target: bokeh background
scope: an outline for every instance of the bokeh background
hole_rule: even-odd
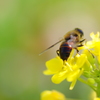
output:
[[[54,52],[58,49],[59,45],[59,44],[47,52],[40,56],[38,54],[49,46],[53,44],[63,37],[64,34],[68,31],[73,29],[77,27],[81,28],[84,32],[86,40],[90,39],[89,36],[90,32],[95,32],[100,31],[100,0],[0,0],[0,100],[40,100],[40,93],[44,90],[53,90],[55,89],[65,94],[67,98],[72,98],[84,100],[89,100],[91,91],[91,89],[87,86],[82,83],[78,82],[77,83],[75,87],[71,92],[69,89],[69,85],[71,84],[66,81],[61,82],[63,83],[57,85],[52,83],[50,79],[52,77],[50,76],[45,76],[42,72],[46,69],[45,64],[46,61],[56,56],[56,52]]]

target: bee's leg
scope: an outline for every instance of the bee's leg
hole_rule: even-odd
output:
[[[84,39],[79,42],[81,43],[83,42],[87,40],[85,39]]]
[[[80,56],[79,51],[77,48],[74,48],[76,51],[77,53],[73,56],[75,57],[78,53]]]
[[[82,44],[78,45],[76,46],[78,47],[85,46]]]
[[[92,56],[94,59],[94,56],[88,48],[86,48],[88,51]],[[78,47],[84,46],[85,45],[81,44],[76,47]],[[77,49],[78,48],[76,48],[76,49]]]
[[[91,52],[89,49],[87,49],[90,54],[91,54],[94,59],[95,57]]]
[[[56,50],[57,55],[59,56],[59,50]]]
[[[66,65],[66,60],[64,60],[63,63],[63,65]]]
[[[76,48],[74,48],[77,52],[79,55],[79,50]]]

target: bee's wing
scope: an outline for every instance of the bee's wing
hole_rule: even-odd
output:
[[[53,47],[57,44],[65,40],[63,39],[61,39],[61,40],[52,45],[40,53],[39,55],[41,55],[48,50]]]

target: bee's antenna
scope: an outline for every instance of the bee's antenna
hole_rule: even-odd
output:
[[[57,44],[64,40],[65,39],[63,39],[59,41],[49,47],[40,53],[39,56],[41,55],[48,50],[53,47]]]

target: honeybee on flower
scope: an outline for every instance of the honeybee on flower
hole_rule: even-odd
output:
[[[53,47],[57,44],[61,42],[62,42],[59,48],[60,49],[56,51],[57,55],[64,61],[68,61],[67,60],[69,57],[72,50],[72,49],[76,49],[77,53],[80,51],[76,48],[79,47],[83,46],[83,44],[82,43],[86,40],[82,38],[84,37],[83,36],[84,34],[82,30],[78,28],[75,28],[75,29],[68,32],[64,35],[64,38],[59,41],[48,48],[44,51],[40,53],[40,55],[49,49]]]
[[[58,51],[58,56],[46,62],[46,66],[47,68],[43,73],[46,75],[52,75],[51,79],[53,83],[58,84],[65,80],[68,80],[66,81],[71,82],[70,88],[68,89],[72,90],[74,87],[77,81],[78,80],[83,83],[87,85],[92,88],[95,92],[96,94],[96,98],[93,100],[100,100],[100,34],[98,31],[97,34],[91,33],[90,36],[92,39],[92,40],[86,42],[84,46],[80,49],[82,49],[82,51],[79,55],[77,52],[77,55],[73,57],[73,51],[75,48],[72,48],[72,50],[69,55],[66,61],[64,58],[61,57],[65,57],[67,56],[62,56],[60,49],[61,49],[62,48],[62,52],[64,49],[66,52],[66,44],[65,47],[62,47],[64,44],[63,45],[63,41],[60,48]],[[81,43],[77,42],[82,46],[84,44],[82,44],[84,40],[83,38]],[[76,41],[76,37],[72,37],[75,38]],[[72,41],[71,39],[71,41],[70,44]],[[77,48],[78,46],[75,47]],[[70,48],[69,51],[71,50]],[[64,63],[65,61],[65,65]],[[69,40],[70,42],[70,39]],[[64,53],[65,55],[65,52]],[[81,77],[82,76],[84,77]]]

